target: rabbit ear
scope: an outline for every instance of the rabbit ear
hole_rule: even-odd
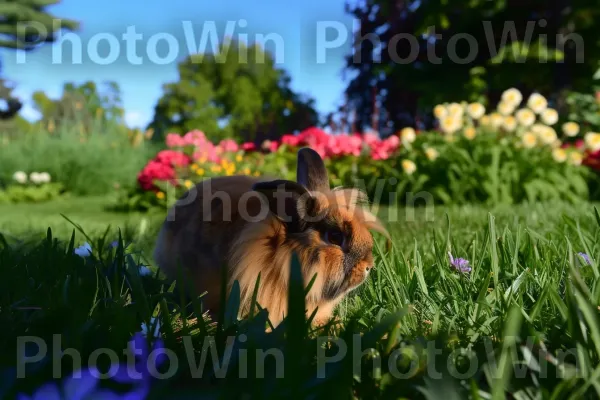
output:
[[[315,204],[315,200],[306,188],[300,184],[289,180],[275,180],[271,181],[266,181],[255,183],[252,188],[256,191],[266,196],[268,206],[270,211],[279,219],[299,229],[302,229],[302,220],[313,208]]]
[[[330,189],[328,174],[323,161],[317,152],[310,148],[301,148],[297,154],[297,182],[305,187],[310,191],[322,193],[327,193]]]

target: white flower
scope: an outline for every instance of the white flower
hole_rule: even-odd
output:
[[[416,137],[416,133],[414,129],[410,127],[407,127],[401,130],[401,138],[403,143],[412,143],[415,141]]]
[[[440,120],[446,116],[447,116],[448,112],[446,108],[442,105],[437,105],[436,107],[435,105],[433,112],[435,117],[439,120]]]
[[[534,124],[536,119],[535,115],[531,110],[527,109],[521,109],[516,112],[515,116],[517,119],[520,125],[525,126],[523,127],[528,127]]]
[[[588,132],[584,137],[584,141],[588,149],[589,149],[593,152],[600,150],[600,134],[598,133],[592,132]]]
[[[473,103],[468,105],[467,110],[468,113],[470,117],[476,120],[480,119],[485,113],[485,108],[482,104],[478,103]]]
[[[565,149],[559,148],[555,148],[554,150],[553,148],[552,155],[553,157],[556,162],[561,163],[565,162],[567,159],[567,151],[566,153]]]
[[[523,97],[521,93],[518,89],[514,88],[512,88],[504,91],[501,98],[502,102],[513,105],[515,107],[517,107],[522,101]]]
[[[448,107],[448,111],[449,115],[459,118],[461,118],[464,114],[464,106],[458,103],[451,103]]]
[[[51,181],[51,177],[49,173],[47,172],[43,172],[38,174],[38,179],[40,182],[41,183],[48,183]]]
[[[462,127],[462,119],[451,114],[442,119],[440,122],[440,126],[443,132],[447,134],[452,134],[454,133]]]
[[[537,114],[541,114],[547,108],[548,104],[546,98],[538,93],[533,93],[529,98],[527,104],[530,109]]]
[[[150,329],[151,329],[153,325],[155,328],[153,333],[153,337],[157,338],[160,337],[160,329],[161,327],[160,320],[156,319],[155,317],[151,317],[150,325],[149,325],[144,322],[141,325],[141,334],[147,337]]]
[[[470,126],[466,128],[465,129],[463,133],[464,137],[468,139],[469,140],[473,140],[475,137],[477,133],[476,129],[474,127]]]
[[[406,173],[409,175],[410,175],[416,171],[416,166],[414,162],[410,160],[403,160],[401,164],[404,171]]]
[[[550,126],[551,126],[557,123],[559,118],[558,113],[556,110],[549,108],[545,110],[544,110],[541,115],[541,120],[546,124]]]
[[[26,173],[22,171],[18,171],[13,174],[13,179],[19,183],[23,184],[26,183],[28,178]]]
[[[580,132],[580,128],[578,124],[574,122],[568,122],[564,124],[563,124],[562,128],[563,132],[566,136],[573,137],[577,136]]]
[[[523,135],[522,140],[523,146],[526,148],[531,148],[535,147],[537,143],[537,139],[536,135],[530,132],[528,132]]]
[[[42,183],[43,177],[40,177],[40,173],[36,172],[32,172],[30,175],[30,181],[36,184]]]
[[[425,153],[428,159],[432,161],[436,159],[439,155],[439,152],[433,148],[427,148],[425,151]]]
[[[502,127],[508,132],[512,132],[516,129],[517,125],[517,121],[515,117],[511,116],[506,116],[504,119]]]
[[[499,113],[497,112],[495,112],[490,115],[490,122],[493,128],[497,129],[498,128],[503,124],[504,120],[503,116]]]
[[[540,132],[536,132],[543,143],[550,145],[554,143],[558,138],[556,131],[552,128],[544,125],[544,129],[539,131]]]
[[[500,102],[498,105],[497,109],[499,113],[505,116],[510,115],[515,111],[516,107],[514,104],[504,102]]]
[[[92,249],[89,243],[85,242],[83,245],[75,249],[74,248],[74,253],[79,256],[82,257],[87,257],[91,255],[92,253]]]
[[[569,153],[569,163],[577,166],[582,164],[583,158],[582,154],[576,151],[573,151]]]

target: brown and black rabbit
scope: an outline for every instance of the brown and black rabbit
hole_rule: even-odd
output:
[[[214,317],[218,314],[221,297],[222,265],[228,268],[228,293],[233,281],[238,280],[241,292],[240,318],[248,311],[259,272],[261,276],[257,301],[260,306],[267,309],[271,323],[276,327],[286,315],[288,282],[292,252],[297,252],[306,286],[317,273],[315,281],[306,298],[307,317],[318,307],[313,324],[320,325],[329,321],[337,304],[349,292],[365,281],[374,265],[372,230],[384,234],[390,243],[387,231],[374,215],[361,206],[367,197],[357,189],[331,188],[324,163],[318,153],[309,148],[302,148],[297,153],[297,182],[282,180],[267,180],[244,176],[219,177],[205,180],[188,191],[173,207],[158,236],[154,257],[160,269],[171,279],[177,279],[180,265],[198,295],[207,292],[202,298],[204,308]]]

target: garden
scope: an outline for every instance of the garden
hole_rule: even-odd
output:
[[[574,28],[588,44],[585,62],[576,64],[577,51],[541,41],[522,47],[541,52],[523,64],[516,55],[522,42],[507,44],[499,54],[467,63],[397,63],[384,54],[379,63],[369,58],[347,68],[358,72],[345,90],[346,99],[335,115],[320,116],[312,99],[291,88],[291,77],[258,47],[234,42],[221,45],[220,50],[236,46],[221,59],[209,54],[193,55],[177,63],[178,80],[164,84],[150,123],[141,129],[127,126],[120,88],[115,82],[65,82],[57,98],[40,91],[32,94],[30,102],[42,117],[34,121],[25,120],[12,87],[0,80],[0,95],[8,105],[0,115],[0,287],[0,399],[164,399],[213,398],[484,399],[599,398],[600,390],[600,178],[600,55],[594,16],[599,12],[584,1],[571,1],[562,11],[551,7],[543,10],[558,33]],[[382,235],[374,234],[374,266],[367,280],[339,303],[330,322],[317,326],[306,312],[308,288],[297,256],[289,264],[287,316],[275,327],[254,292],[249,315],[238,318],[242,296],[239,284],[220,300],[224,306],[216,317],[208,314],[201,297],[187,297],[167,278],[153,257],[158,233],[171,206],[191,188],[211,178],[237,175],[295,180],[298,151],[309,146],[323,158],[332,187],[354,187],[366,193],[369,208],[390,232],[391,247]],[[467,31],[483,44],[487,37],[473,21],[486,20],[499,25],[511,15],[504,1],[455,3],[452,13],[446,3],[400,4],[394,11],[378,0],[346,11],[362,23],[363,34],[381,32],[385,22],[397,18],[396,32],[419,32],[433,25],[451,33]],[[46,2],[17,1],[7,20],[48,17]],[[539,20],[539,10],[528,3],[522,11]],[[363,55],[372,51],[367,41],[355,44]],[[18,36],[10,48],[30,46]],[[252,56],[242,61],[238,54],[250,48]],[[78,24],[65,20],[71,30]]]
[[[506,390],[520,397],[532,392],[586,397],[597,390],[594,383],[599,350],[597,236],[600,231],[600,215],[594,205],[600,135],[581,124],[560,117],[538,93],[524,99],[517,89],[507,89],[496,109],[488,109],[480,103],[444,103],[433,109],[440,128],[426,132],[407,127],[383,139],[374,133],[333,135],[316,126],[257,144],[226,139],[213,144],[201,130],[167,134],[163,144],[151,144],[149,134],[87,138],[66,130],[60,139],[12,140],[4,145],[13,150],[3,158],[13,169],[4,176],[1,263],[6,277],[2,291],[4,394],[50,396],[62,389],[72,398],[84,393],[105,397],[127,392],[130,396],[182,398],[198,389],[221,398],[248,394],[259,397],[322,396],[352,389],[355,397],[422,396],[501,396]],[[301,314],[291,314],[276,331],[264,333],[269,314],[261,312],[238,322],[234,293],[221,320],[209,320],[196,299],[191,311],[155,267],[151,255],[158,228],[172,202],[200,180],[237,174],[294,178],[296,150],[310,146],[324,158],[333,184],[364,189],[393,237],[393,247],[387,254],[381,242],[377,246],[374,275],[338,308],[335,323],[315,331]],[[19,153],[38,154],[50,146],[65,159],[49,162]],[[303,309],[302,288],[290,284],[290,309]],[[96,175],[87,166],[91,159],[104,160],[106,172]],[[282,365],[273,359],[255,357],[270,351],[282,355]],[[51,357],[57,345],[66,350],[58,362]],[[134,346],[142,351],[138,359],[123,350]],[[139,378],[132,378],[128,368],[139,368]],[[65,379],[52,381],[58,367]],[[15,366],[15,338],[21,362]],[[440,373],[438,380],[431,377],[429,367]]]

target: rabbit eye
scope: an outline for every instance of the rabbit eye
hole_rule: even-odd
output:
[[[325,240],[330,243],[338,246],[343,247],[344,241],[344,236],[342,232],[338,230],[333,230],[331,231],[327,231],[325,234]]]

